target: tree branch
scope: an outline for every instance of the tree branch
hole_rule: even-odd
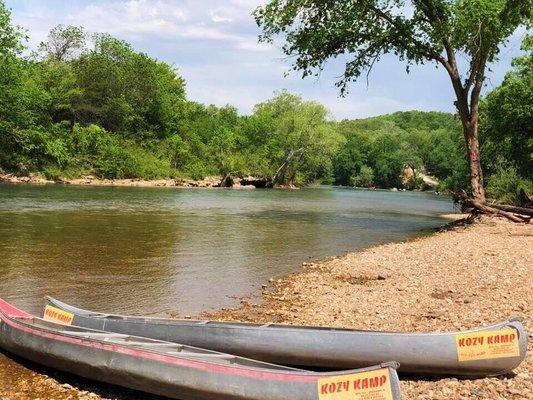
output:
[[[422,7],[422,10],[428,19],[430,24],[438,24],[441,31],[445,25],[443,20],[438,14],[434,2],[431,0],[420,0],[425,7]],[[446,52],[448,65],[453,69],[457,69],[457,65],[455,52],[450,42],[449,37],[442,32],[442,42]]]
[[[410,42],[419,48],[423,51],[425,56],[429,58],[439,62],[447,69],[450,67],[447,61],[443,58],[441,54],[426,44],[416,39],[415,37],[402,35],[401,38],[406,42]],[[403,27],[399,25],[395,17],[377,7],[371,5],[370,7],[377,17],[383,20],[396,27],[400,32]]]
[[[471,116],[477,117],[479,108],[479,103],[481,91],[483,86],[484,78],[484,74],[486,63],[484,59],[480,65],[475,76],[475,83],[471,93],[470,102],[470,108],[471,106],[470,112]]]

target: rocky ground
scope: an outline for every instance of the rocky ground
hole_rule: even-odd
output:
[[[17,176],[9,174],[0,175],[0,183],[21,184],[35,184],[39,185],[54,184],[59,184],[79,186],[120,186],[143,187],[187,187],[191,188],[196,187],[204,188],[215,187],[220,187],[221,183],[221,178],[216,176],[211,176],[201,180],[195,180],[182,178],[146,180],[140,179],[101,179],[90,176],[70,179],[66,178],[61,178],[57,180],[50,180],[35,174],[31,174],[28,176]],[[257,181],[259,178],[249,177],[237,179],[233,182],[232,188],[254,189],[255,187],[251,182]]]
[[[461,226],[410,242],[383,245],[318,263],[304,264],[302,272],[274,282],[264,293],[265,303],[258,305],[244,303],[238,310],[224,310],[207,316],[213,318],[264,322],[271,321],[293,324],[313,324],[376,330],[409,331],[441,331],[466,329],[507,319],[511,316],[522,316],[529,335],[528,353],[525,361],[509,376],[473,380],[469,379],[402,377],[403,399],[491,399],[533,399],[533,341],[531,336],[533,311],[533,226],[513,223],[494,218],[485,218],[471,226]]]
[[[473,225],[461,226],[409,242],[384,245],[317,263],[305,263],[301,272],[265,285],[262,305],[243,302],[241,308],[216,312],[204,315],[210,318],[282,323],[324,325],[379,330],[426,331],[441,331],[472,328],[518,315],[524,317],[527,331],[532,333],[533,301],[533,226],[520,225],[497,219],[485,218]],[[145,399],[145,396],[80,380],[71,376],[41,369],[33,365],[22,365],[0,354],[0,399],[19,400],[34,399]],[[533,341],[530,334],[527,358],[513,374],[501,377],[481,379],[402,377],[403,399],[482,399],[491,400],[510,399],[533,399]]]

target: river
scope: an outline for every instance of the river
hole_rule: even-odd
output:
[[[241,296],[260,294],[260,286],[272,277],[279,277],[299,269],[302,262],[340,254],[377,244],[403,240],[429,231],[445,222],[439,215],[455,211],[449,198],[426,193],[375,191],[322,187],[297,190],[246,190],[157,188],[0,185],[0,297],[34,313],[41,313],[44,296],[48,294],[76,305],[107,312],[158,315],[178,312],[181,316],[207,310],[237,305]]]

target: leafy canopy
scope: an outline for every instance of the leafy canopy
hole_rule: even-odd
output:
[[[14,56],[20,53],[24,47],[23,42],[26,38],[25,34],[19,27],[15,26],[11,23],[11,14],[5,5],[5,1],[0,0],[0,57]]]
[[[311,0],[271,0],[268,4],[255,10],[255,18],[263,30],[262,41],[272,41],[277,34],[283,34],[287,40],[282,49],[287,55],[295,57],[294,70],[303,70],[303,75],[318,74],[328,59],[343,56],[347,58],[344,74],[337,83],[343,93],[349,82],[370,71],[375,62],[384,54],[393,53],[407,63],[407,69],[412,63],[436,62],[442,64],[450,71],[456,64],[455,54],[462,53],[469,61],[469,69],[463,78],[466,86],[472,85],[477,74],[484,71],[486,62],[495,61],[501,44],[520,26],[530,22],[533,0]]]
[[[57,61],[67,61],[73,59],[77,53],[82,52],[85,46],[86,35],[84,29],[81,27],[58,25],[50,31],[47,42],[42,42],[39,46],[39,51],[45,58]]]

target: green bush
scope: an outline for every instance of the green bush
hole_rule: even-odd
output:
[[[200,180],[204,179],[208,175],[216,174],[206,166],[205,163],[200,160],[195,160],[190,163],[185,169],[185,174],[191,178],[195,180]]]
[[[374,173],[372,168],[365,165],[364,164],[361,168],[359,173],[355,175],[350,178],[350,182],[352,186],[365,187],[369,187],[373,185],[374,177]]]
[[[520,178],[520,177],[515,167],[508,167],[504,168],[501,168],[489,177],[488,180],[486,189],[488,198],[493,199],[508,204],[519,204],[519,193],[522,188],[524,190],[529,194],[533,193],[533,181]]]
[[[152,151],[140,147],[138,143],[122,139],[116,135],[96,125],[91,125],[84,127],[76,125],[70,139],[70,149],[72,156],[78,160],[79,164],[83,165],[85,170],[93,172],[97,177],[111,179],[139,178],[148,179],[166,178],[176,174],[170,166],[170,160],[156,155],[157,151]]]
[[[46,166],[48,167],[44,167],[42,172],[44,176],[47,180],[51,180],[56,181],[60,179],[60,178],[64,176],[63,171],[55,166]]]

